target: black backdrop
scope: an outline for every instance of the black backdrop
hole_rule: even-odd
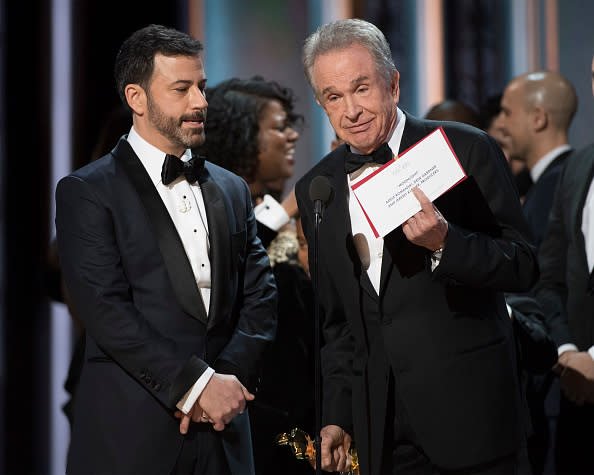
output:
[[[46,260],[51,233],[48,222],[53,191],[50,183],[51,79],[51,0],[3,0],[2,5],[2,97],[0,105],[2,109],[4,146],[2,152],[0,174],[2,212],[2,254],[0,258],[3,280],[0,334],[0,473],[47,473],[50,461],[49,442],[49,307]],[[187,30],[186,1],[109,0],[93,1],[72,1],[72,104],[72,143],[73,169],[88,162],[102,124],[119,101],[112,80],[113,61],[119,45],[131,32],[149,23],[159,23]]]

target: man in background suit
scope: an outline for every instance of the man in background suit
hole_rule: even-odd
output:
[[[522,209],[529,225],[537,251],[544,237],[557,184],[567,157],[571,151],[568,141],[569,128],[577,107],[577,96],[571,83],[558,72],[540,71],[517,76],[507,85],[501,100],[501,109],[498,119],[498,126],[507,138],[509,158],[524,162],[530,174],[532,185],[523,199]],[[559,388],[551,371],[540,375],[526,373],[526,395],[534,432],[528,439],[528,454],[534,474],[541,474],[550,462],[549,453],[554,445],[554,425],[558,414]]]
[[[571,83],[557,72],[539,71],[515,77],[507,86],[502,97],[499,126],[508,138],[510,158],[524,161],[529,170],[533,184],[524,199],[523,210],[531,230],[537,250],[545,234],[555,189],[565,161],[572,148],[568,145],[568,134],[570,125],[577,108],[577,96]]]
[[[247,185],[240,178],[198,157],[192,157],[190,150],[203,142],[207,103],[204,96],[206,78],[200,54],[202,44],[183,33],[154,24],[132,34],[123,44],[116,59],[115,74],[119,95],[132,112],[133,125],[128,136],[122,137],[112,152],[60,181],[56,192],[58,245],[64,276],[74,306],[86,327],[86,352],[74,410],[74,421],[67,473],[254,473],[246,403],[254,398],[252,390],[262,352],[275,333],[276,290],[266,254],[256,235],[256,224]]]
[[[594,144],[570,154],[559,182],[552,209],[548,230],[540,249],[539,260],[541,275],[536,291],[545,313],[553,339],[557,345],[559,357],[556,369],[560,376],[562,395],[556,438],[557,449],[556,454],[557,472],[564,475],[594,473],[594,458],[591,453],[594,442],[594,280],[592,271],[594,264]],[[592,86],[594,95],[594,57],[592,67]]]
[[[536,258],[527,239],[528,231],[505,159],[491,136],[464,124],[420,120],[398,109],[399,79],[386,38],[374,25],[353,18],[324,25],[306,40],[302,57],[306,75],[319,105],[324,109],[336,133],[346,142],[321,160],[297,183],[296,194],[309,248],[313,248],[314,211],[307,192],[314,176],[325,176],[334,190],[320,226],[319,277],[316,282],[324,317],[323,329],[326,343],[322,351],[323,397],[322,467],[328,470],[343,470],[348,463],[346,453],[353,433],[363,474],[516,473],[516,456],[524,437],[513,335],[502,292],[527,290],[537,278]],[[413,190],[423,209],[385,237],[376,240],[349,186],[373,172],[391,153],[406,150],[441,125],[469,178],[431,203],[419,189]]]

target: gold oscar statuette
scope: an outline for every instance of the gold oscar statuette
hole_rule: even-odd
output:
[[[302,460],[315,461],[316,456],[314,443],[310,436],[304,431],[298,428],[294,428],[289,432],[280,434],[276,436],[275,441],[277,445],[289,446],[294,456],[298,459]],[[351,466],[349,471],[345,472],[339,472],[343,475],[359,475],[359,466],[357,452],[352,444],[349,453],[351,460]]]

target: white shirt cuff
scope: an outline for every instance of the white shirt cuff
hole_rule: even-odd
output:
[[[561,356],[564,352],[569,351],[579,351],[576,345],[575,344],[567,343],[558,347],[558,356]]]
[[[176,405],[179,410],[185,414],[189,412],[202,392],[214,373],[215,373],[214,369],[208,367],[203,373],[192,387]]]
[[[594,346],[591,346],[588,350],[588,352],[594,361]]]
[[[290,222],[290,217],[280,203],[278,203],[271,195],[265,194],[262,202],[254,208],[256,220],[274,231],[278,231],[283,226]]]

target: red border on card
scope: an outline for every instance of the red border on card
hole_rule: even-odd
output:
[[[372,222],[368,216],[365,210],[361,204],[357,196],[353,193],[353,197],[354,195],[367,221],[370,226],[373,233],[376,239],[380,237],[380,236]]]
[[[445,140],[450,150],[458,163],[459,166],[463,173],[463,177],[440,195],[441,196],[456,186],[467,178],[467,175],[458,158],[442,126],[441,126],[428,134],[417,142],[398,155],[398,159],[403,156],[423,141],[435,133],[440,132]],[[354,191],[360,186],[369,180],[384,169],[395,163],[397,159],[392,159],[369,175],[350,187]],[[355,193],[355,196],[376,238],[378,238],[379,234],[367,214],[365,210],[358,199]]]

